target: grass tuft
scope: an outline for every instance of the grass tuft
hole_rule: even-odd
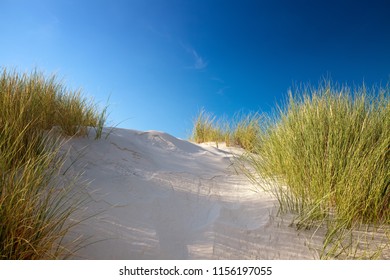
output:
[[[191,139],[197,143],[212,142],[221,142],[225,140],[225,133],[218,124],[214,115],[210,113],[208,113],[203,109],[201,109],[198,116],[194,122],[194,126],[192,134]]]
[[[241,167],[250,180],[276,197],[279,203],[281,212],[293,212],[296,216],[294,223],[298,229],[307,229],[312,227],[325,228],[326,232],[323,246],[320,250],[322,258],[377,258],[386,257],[390,247],[390,86],[368,90],[365,85],[352,89],[347,86],[340,86],[325,81],[316,88],[309,86],[290,91],[284,106],[279,107],[274,117],[259,114],[237,115],[234,122],[218,122],[214,116],[202,110],[195,122],[192,138],[195,142],[224,141],[228,145],[243,147],[247,152],[243,155]]]
[[[230,140],[234,146],[238,146],[244,149],[249,152],[256,152],[256,147],[260,145],[259,138],[261,131],[261,123],[264,117],[258,113],[249,113],[251,114],[236,117],[237,121],[232,130]]]
[[[297,216],[296,224],[300,227],[305,228],[315,225],[326,225],[328,231],[322,252],[323,257],[369,257],[367,251],[355,250],[359,245],[356,238],[356,231],[366,235],[367,230],[360,231],[370,225],[370,231],[386,228],[390,225],[390,116],[389,87],[369,90],[364,86],[352,90],[346,86],[340,87],[326,81],[317,88],[307,87],[289,93],[289,97],[284,109],[280,109],[277,118],[269,121],[267,128],[260,135],[261,144],[256,147],[256,154],[247,154],[246,160],[251,164],[251,170],[247,175],[260,186],[272,191],[278,199],[282,210],[295,212]],[[387,238],[376,252],[389,244],[389,239]]]
[[[74,214],[81,200],[71,200],[72,182],[65,183],[60,181],[59,172],[63,163],[63,159],[59,153],[63,140],[63,136],[79,136],[86,135],[88,126],[102,127],[104,117],[96,109],[96,105],[82,97],[80,92],[69,91],[62,84],[57,82],[55,77],[46,78],[41,74],[35,71],[30,74],[21,74],[3,69],[0,75],[0,259],[53,259],[66,257],[71,253],[70,244],[64,244],[63,239],[72,225],[69,221],[69,217]],[[59,133],[52,133],[55,129]]]
[[[252,152],[258,144],[260,129],[260,122],[262,118],[261,114],[256,113],[245,115],[236,114],[234,122],[230,122],[225,119],[217,119],[213,114],[209,113],[202,109],[199,113],[194,123],[193,135],[189,138],[196,143],[211,142],[225,142],[227,146],[238,146]]]

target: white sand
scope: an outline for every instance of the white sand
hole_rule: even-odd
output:
[[[178,139],[165,133],[153,131],[143,132],[116,128],[107,139],[93,140],[93,133],[87,138],[72,139],[67,145],[70,150],[69,163],[77,159],[76,163],[71,165],[69,174],[84,169],[83,179],[92,181],[87,188],[87,192],[91,199],[83,215],[95,215],[74,228],[73,232],[86,238],[89,245],[77,252],[76,259],[309,259],[318,258],[317,254],[306,245],[308,236],[298,235],[297,231],[274,217],[277,210],[274,199],[260,190],[256,190],[243,175],[237,175],[232,166],[233,154],[229,148],[218,149],[207,144],[199,145]]]

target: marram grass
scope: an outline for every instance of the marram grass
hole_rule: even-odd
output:
[[[217,121],[215,116],[212,114],[207,112],[203,109],[201,109],[195,121],[194,122],[194,126],[192,134],[190,138],[197,143],[212,142],[225,142],[228,136],[228,130],[225,130],[221,123]]]
[[[64,244],[64,237],[73,224],[68,219],[76,212],[78,204],[84,200],[72,197],[71,193],[75,193],[73,182],[64,183],[58,180],[63,160],[59,152],[64,135],[69,136],[85,135],[87,126],[92,126],[99,130],[104,124],[104,113],[99,113],[94,104],[81,96],[80,92],[73,92],[68,90],[53,77],[47,78],[35,71],[30,74],[21,74],[3,69],[0,75],[0,259],[49,259],[64,258],[72,254],[72,250],[76,248],[76,242]],[[50,133],[54,130],[60,133]]]
[[[261,123],[264,117],[258,113],[251,113],[246,115],[241,115],[236,116],[236,120],[233,124],[233,128],[231,134],[230,140],[233,145],[241,147],[249,152],[256,152],[256,148],[260,145],[259,138],[261,131]]]
[[[214,142],[225,142],[227,146],[236,146],[241,147],[250,152],[254,152],[259,140],[260,126],[260,122],[262,118],[261,114],[255,113],[246,115],[242,114],[236,114],[233,121],[229,121],[225,118],[217,119],[213,114],[209,113],[202,109],[195,120],[192,134],[190,138],[193,141],[197,143]]]
[[[277,198],[281,212],[293,212],[296,216],[294,223],[298,229],[325,229],[323,248],[318,248],[321,258],[390,258],[390,87],[368,89],[364,86],[352,89],[347,86],[336,86],[329,81],[325,81],[316,88],[308,86],[289,93],[286,103],[278,109],[273,117],[258,114],[240,115],[236,116],[234,121],[221,121],[211,114],[202,110],[195,122],[191,140],[198,142],[226,142],[228,146],[240,146],[247,151],[239,161],[241,169],[253,183],[270,192]]]
[[[317,88],[308,87],[289,94],[289,98],[284,108],[279,110],[278,116],[274,120],[269,120],[268,125],[261,135],[255,154],[247,154],[246,159],[251,167],[247,174],[253,181],[273,192],[278,199],[282,210],[295,212],[297,216],[296,224],[300,227],[307,228],[313,226],[326,226],[328,230],[322,251],[322,258],[375,258],[381,256],[380,251],[389,246],[390,206],[390,87],[368,90],[363,86],[353,90],[347,87],[336,87],[329,82],[325,82]],[[357,249],[361,245],[356,238],[356,231],[366,236],[369,228],[369,232],[386,231],[378,245],[374,251]]]

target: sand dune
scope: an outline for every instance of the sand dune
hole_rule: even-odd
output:
[[[313,259],[319,256],[305,244],[310,236],[298,235],[297,231],[275,217],[276,210],[275,200],[267,194],[254,188],[244,176],[236,173],[233,166],[235,150],[224,147],[217,148],[207,144],[197,145],[174,137],[165,133],[154,131],[143,132],[134,130],[114,129],[107,139],[94,140],[93,131],[88,138],[78,138],[70,140],[65,147],[69,150],[68,161],[65,167],[69,168],[68,177],[83,168],[82,178],[91,182],[85,192],[91,198],[83,212],[83,216],[92,216],[73,229],[72,235],[83,235],[89,245],[78,251],[74,258],[79,259]],[[104,134],[111,130],[106,128]]]

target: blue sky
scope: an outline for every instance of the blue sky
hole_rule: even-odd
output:
[[[0,66],[25,71],[36,68],[48,74],[57,73],[71,89],[82,88],[85,95],[92,97],[103,106],[109,97],[109,125],[142,130],[161,130],[186,139],[191,132],[193,119],[201,108],[216,114],[230,116],[239,111],[269,111],[285,98],[287,91],[295,84],[310,82],[315,85],[323,76],[329,76],[336,82],[354,84],[385,84],[390,81],[390,1],[340,1],[277,0],[271,1],[187,0],[139,0],[119,1],[115,0],[93,1],[71,0],[42,1],[0,0]]]

